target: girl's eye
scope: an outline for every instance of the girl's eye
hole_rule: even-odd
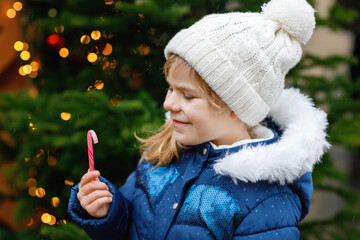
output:
[[[190,95],[184,94],[184,98],[187,100],[192,100],[194,97]]]
[[[171,86],[170,85],[167,89],[167,91],[172,91],[173,90]]]

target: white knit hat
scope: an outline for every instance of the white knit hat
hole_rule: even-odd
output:
[[[314,9],[304,0],[272,0],[268,3],[263,5],[261,13],[244,13],[236,12],[221,14],[212,14],[206,16],[188,28],[180,31],[170,40],[164,51],[166,59],[172,54],[177,54],[190,64],[206,82],[241,120],[250,126],[254,126],[264,119],[280,95],[284,87],[284,79],[288,71],[298,63],[302,55],[302,50],[300,44],[306,44],[312,35],[315,24]]]

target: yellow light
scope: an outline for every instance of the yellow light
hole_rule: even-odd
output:
[[[36,78],[38,74],[36,71],[32,71],[29,75],[29,77],[34,78]]]
[[[29,52],[27,51],[22,51],[20,54],[20,58],[25,61],[29,60],[31,56]]]
[[[65,182],[65,185],[71,185],[69,186],[74,185],[74,182],[70,180],[67,179],[63,182]]]
[[[8,14],[6,15],[10,18],[15,18],[16,14],[16,11],[13,9],[8,9],[6,14]]]
[[[32,66],[32,71],[38,71],[39,69],[39,63],[34,61],[30,63],[31,68]]]
[[[29,178],[27,182],[28,187],[35,187],[37,183],[36,179],[33,178]]]
[[[29,49],[29,45],[25,42],[23,42],[24,47],[23,48],[23,49],[21,50],[26,51]]]
[[[114,0],[104,0],[105,4],[108,5],[114,4]]]
[[[64,31],[64,26],[62,25],[58,26],[57,25],[54,29],[56,33],[63,33]]]
[[[57,197],[53,197],[51,200],[51,205],[54,207],[58,207],[60,203],[60,199]]]
[[[30,187],[28,191],[29,195],[34,197],[35,195],[36,197],[36,187]]]
[[[100,80],[96,80],[94,85],[95,89],[99,90],[103,89],[104,85],[104,83]]]
[[[24,160],[25,162],[29,162],[31,159],[29,157],[25,157]]]
[[[15,2],[13,5],[14,10],[18,11],[22,10],[23,6],[24,5],[20,2]]]
[[[33,123],[30,122],[29,125],[31,127],[35,126],[33,124]]]
[[[22,65],[19,69],[19,71],[18,71],[21,76],[26,76],[26,73],[24,72],[24,68]]]
[[[88,44],[90,41],[90,37],[88,35],[84,35],[80,38],[80,42],[83,44]]]
[[[48,224],[51,220],[51,215],[49,213],[46,213],[42,214],[41,218],[42,222]]]
[[[48,13],[49,17],[53,18],[56,17],[57,13],[57,10],[53,8],[52,8],[50,9],[49,9]]]
[[[91,36],[92,39],[96,40],[100,39],[101,35],[100,31],[96,30],[94,31],[92,31]]]
[[[87,57],[87,60],[92,63],[96,62],[96,61],[98,58],[97,54],[93,53],[89,53]]]
[[[14,49],[17,51],[22,51],[24,47],[24,45],[22,41],[16,41],[14,45]]]
[[[34,221],[33,218],[30,218],[28,222],[27,221],[26,226],[28,226],[28,227],[33,225]]]
[[[110,55],[112,53],[113,49],[112,45],[108,43],[105,45],[105,47],[102,52],[103,55]]]
[[[32,67],[28,64],[24,66],[23,69],[24,73],[26,74],[30,74],[32,71]]]
[[[37,188],[35,192],[36,196],[40,198],[44,197],[46,194],[46,192],[44,188],[40,187],[41,188]]]
[[[145,56],[149,54],[150,52],[150,46],[142,44],[138,47],[138,51],[139,50],[141,56]]]
[[[54,225],[56,222],[56,217],[52,215],[50,215],[51,219],[49,223],[47,224],[51,225]]]
[[[45,152],[43,151],[45,150],[41,149],[37,152],[36,157],[37,158],[38,158]]]
[[[53,156],[49,156],[47,160],[48,164],[51,166],[55,166],[57,162],[57,159]]]
[[[66,112],[62,112],[60,115],[61,117],[64,121],[68,121],[71,117],[71,114]]]
[[[69,54],[69,50],[66,48],[61,48],[59,52],[59,54],[62,58],[66,58]]]

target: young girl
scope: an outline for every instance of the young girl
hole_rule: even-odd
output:
[[[311,171],[329,145],[325,139],[326,113],[313,107],[312,101],[295,89],[283,90],[285,74],[300,60],[302,54],[300,43],[304,44],[310,39],[315,25],[314,10],[303,0],[272,0],[262,8],[262,13],[230,13],[209,15],[175,35],[166,46],[164,71],[169,87],[163,106],[169,112],[167,121],[159,131],[148,139],[142,139],[142,158],[137,168],[128,178],[124,186],[118,189],[96,171],[87,172],[72,190],[68,209],[71,216],[94,239],[150,239],[154,240],[169,239],[299,239],[298,223],[305,217],[309,210],[312,191]]]

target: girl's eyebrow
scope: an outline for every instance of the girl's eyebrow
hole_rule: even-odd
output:
[[[166,82],[170,85],[168,86],[172,86],[172,87],[182,91],[191,92],[196,92],[199,90],[192,87],[182,86],[176,85],[176,83],[174,84],[170,84],[168,80],[166,78]]]

